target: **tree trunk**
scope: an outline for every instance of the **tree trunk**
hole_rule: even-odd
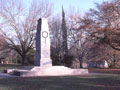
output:
[[[82,63],[82,57],[79,57],[80,64],[80,68],[83,68]]]
[[[26,65],[27,64],[26,55],[23,55],[22,58],[22,65]]]
[[[83,68],[81,60],[80,61],[80,68]]]

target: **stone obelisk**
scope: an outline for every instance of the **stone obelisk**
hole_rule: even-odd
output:
[[[88,69],[72,69],[62,66],[52,66],[52,60],[50,58],[50,41],[49,32],[48,23],[47,19],[43,18],[42,18],[38,20],[38,23],[36,37],[36,52],[35,63],[35,67],[32,67],[29,71],[28,68],[30,67],[25,67],[27,68],[22,70],[18,69],[13,69],[15,70],[11,69],[6,71],[6,72],[11,73],[13,73],[15,75],[24,77],[29,76],[29,77],[32,76],[57,76],[72,75],[81,75],[86,74],[88,73]]]
[[[36,49],[35,62],[34,61],[35,66],[43,66],[41,67],[48,66],[52,66],[52,61],[50,57],[50,40],[49,31],[48,22],[46,18],[40,18],[38,21],[37,29],[36,38]]]
[[[64,66],[52,66],[52,61],[50,57],[50,41],[49,30],[48,23],[47,19],[43,18],[42,18],[38,20],[37,30],[36,37],[36,51],[35,62],[35,66],[33,67],[25,67],[27,68],[22,70],[18,69],[9,69],[5,71],[8,73],[13,73],[11,74],[24,77],[37,76],[57,76],[72,75],[81,75],[86,74],[88,73],[88,69],[71,69]]]

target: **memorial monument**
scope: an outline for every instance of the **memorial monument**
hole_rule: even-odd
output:
[[[41,20],[41,17],[38,21],[37,29],[36,38],[36,50],[35,63],[34,61],[36,67],[37,66],[52,66],[52,61],[50,57],[50,43],[49,30],[48,23],[47,19],[43,18]]]
[[[52,66],[52,61],[50,57],[50,40],[49,31],[48,22],[46,18],[42,18],[38,20],[37,30],[36,37],[36,54],[35,58],[34,67],[31,67],[29,70],[24,68],[23,70],[15,69],[10,69],[5,72],[10,73],[12,73],[13,75],[24,76],[22,77],[39,76],[57,76],[72,75],[79,75],[88,74],[88,69],[73,69],[63,66]]]

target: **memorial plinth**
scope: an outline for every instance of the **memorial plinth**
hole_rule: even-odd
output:
[[[62,66],[54,66],[50,67],[34,67],[33,69],[29,70],[15,70],[14,73],[15,75],[24,77],[28,77],[41,76],[67,76],[72,75],[70,76],[75,75],[81,75],[88,74],[88,70],[86,69],[72,69]]]
[[[24,68],[25,69],[21,70],[16,69],[10,70],[10,69],[6,71],[18,76],[28,77],[33,76],[57,76],[72,75],[81,75],[86,74],[88,73],[88,69],[71,69],[64,66],[52,66],[52,61],[50,57],[50,40],[49,31],[48,22],[46,18],[41,18],[43,19],[39,19],[38,22],[37,28],[36,39],[36,48],[35,63],[34,61],[35,66],[30,69],[29,70]]]

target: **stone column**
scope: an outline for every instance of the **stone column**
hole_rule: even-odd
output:
[[[36,51],[35,62],[35,66],[52,66],[52,61],[50,57],[50,40],[49,31],[48,22],[46,18],[42,18],[38,20],[37,30],[36,37]]]

